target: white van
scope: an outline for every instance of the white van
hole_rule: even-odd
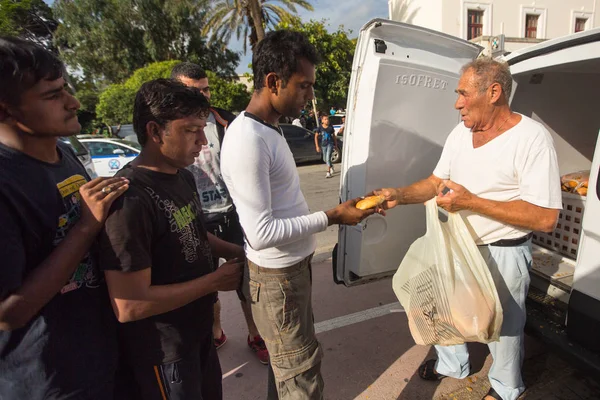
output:
[[[600,350],[600,184],[598,177],[600,164],[600,28],[539,44],[506,57],[515,80],[511,108],[544,124],[553,135],[561,174],[591,169],[588,197],[565,193],[563,211],[556,231],[551,235],[535,233],[532,291],[555,299],[545,304],[566,310],[568,305],[568,324],[563,315],[561,323],[567,325],[568,337],[589,349]],[[481,48],[467,41],[423,28],[376,18],[365,25],[360,33],[354,60],[348,100],[340,194],[341,201],[361,196],[377,188],[404,186],[429,176],[435,167],[448,134],[460,121],[459,113],[454,108],[456,89],[461,67],[479,55]],[[421,205],[408,205],[391,210],[386,217],[375,214],[358,226],[340,226],[337,246],[333,255],[334,281],[350,286],[369,282],[394,274],[412,242],[425,233],[425,208]]]

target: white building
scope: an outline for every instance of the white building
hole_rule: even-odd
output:
[[[511,52],[531,44],[599,26],[600,22],[596,14],[597,4],[600,0],[540,0],[536,1],[514,0],[483,0],[479,1],[463,0],[389,0],[390,19],[422,26],[479,43],[484,46],[488,45],[490,38],[504,35],[505,39],[504,47],[506,51]]]

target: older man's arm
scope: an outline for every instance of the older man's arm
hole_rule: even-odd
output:
[[[527,229],[537,231],[550,232],[554,230],[559,214],[559,209],[547,208],[535,205],[526,201],[520,200],[505,202],[490,200],[479,197],[470,192],[462,186],[452,181],[443,181],[443,183],[450,191],[442,195],[438,195],[437,201],[438,205],[448,211],[453,212],[464,210],[468,210],[486,216],[503,223]]]
[[[400,205],[424,203],[437,195],[443,187],[442,179],[434,175],[432,175],[427,178],[416,182],[408,186],[397,188],[384,188],[376,190],[367,195],[379,195],[384,196],[385,200],[381,207],[385,210],[393,208]]]

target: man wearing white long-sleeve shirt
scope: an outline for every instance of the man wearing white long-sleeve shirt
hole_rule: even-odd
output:
[[[238,213],[245,234],[248,265],[244,275],[243,293],[250,302],[257,327],[269,350],[270,358],[268,399],[322,399],[324,386],[320,371],[322,353],[314,332],[311,299],[311,257],[316,248],[315,234],[334,224],[356,224],[374,212],[358,210],[355,206],[358,199],[349,201],[325,212],[310,213],[300,187],[299,178],[292,154],[277,123],[281,116],[297,117],[314,94],[315,68],[318,58],[316,51],[302,34],[289,31],[270,32],[258,45],[252,59],[255,89],[252,99],[247,108],[230,126],[224,139],[221,157],[221,171]]]

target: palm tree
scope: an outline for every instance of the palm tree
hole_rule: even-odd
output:
[[[213,7],[211,11],[212,16],[207,22],[203,31],[206,36],[211,31],[211,42],[229,43],[234,33],[238,40],[243,37],[243,49],[246,54],[248,42],[252,49],[265,36],[265,28],[272,28],[282,21],[289,20],[298,14],[296,6],[312,11],[313,7],[308,0],[219,0]],[[280,5],[271,3],[281,3]]]
[[[419,12],[420,8],[417,8],[411,11],[410,11],[412,0],[389,0],[389,6],[390,18],[395,21],[408,23],[412,24],[414,19],[418,12]]]

